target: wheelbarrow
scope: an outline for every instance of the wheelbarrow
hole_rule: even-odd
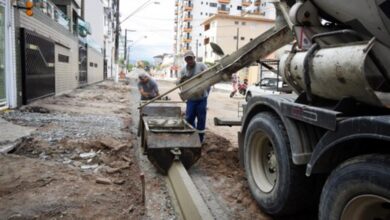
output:
[[[180,160],[186,169],[190,168],[201,156],[201,143],[196,129],[189,124],[187,122],[183,117],[181,111],[181,107],[177,105],[177,102],[160,102],[152,103],[140,109],[140,122],[138,130],[138,135],[140,136],[141,144],[144,154],[146,154],[149,160],[161,173],[166,173],[172,164],[174,160]]]

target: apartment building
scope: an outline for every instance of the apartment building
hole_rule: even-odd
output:
[[[97,0],[93,1],[87,0],[83,0],[82,13],[82,17],[85,21],[89,23],[91,29],[90,33],[85,37],[88,46],[87,50],[88,58],[87,75],[89,83],[93,83],[101,81],[107,77],[103,74],[105,66],[104,65],[104,9],[104,0]]]
[[[104,74],[105,78],[109,78],[114,76],[115,56],[115,31],[116,23],[115,18],[116,8],[115,1],[113,0],[105,0],[103,1],[104,7],[104,31],[103,29],[104,36],[104,40],[103,44],[104,46],[103,50],[104,62]]]
[[[274,21],[275,20],[257,16],[252,16],[246,17],[242,16],[220,15],[214,15],[202,23],[204,30],[204,46],[198,49],[199,50],[204,62],[209,63],[214,63],[221,58],[213,52],[209,44],[212,42],[217,43],[223,50],[225,54],[231,54],[263,33],[274,26]],[[247,79],[249,84],[256,83],[259,79],[260,67],[256,64],[253,66],[242,69],[239,73],[241,79]],[[272,54],[267,58],[273,58]]]
[[[0,108],[14,108],[32,102],[37,99],[70,91],[78,87],[101,81],[108,75],[103,73],[107,66],[105,62],[104,50],[114,51],[112,43],[111,48],[105,47],[105,40],[106,32],[114,28],[113,22],[107,21],[109,28],[104,28],[105,7],[112,7],[114,0],[100,0],[96,1],[76,0],[33,0],[34,4],[32,16],[27,16],[25,8],[25,0],[15,1],[0,0]],[[114,21],[116,16],[112,16],[110,20]],[[114,38],[113,33],[111,32],[109,37]]]
[[[269,29],[274,26],[274,20],[257,16],[255,17],[250,17],[226,15],[217,14],[209,18],[202,23],[204,37],[202,42],[203,46],[198,48],[199,56],[203,57],[203,61],[206,62],[213,63],[221,57],[213,53],[209,44],[211,42],[218,44],[223,50],[225,54],[230,54],[237,50],[241,47]]]
[[[174,28],[175,32],[174,41],[174,50],[175,54],[182,54],[188,50],[193,50],[201,60],[203,57],[200,48],[204,47],[204,41],[205,37],[203,28],[201,24],[210,17],[214,15],[221,15],[244,16],[252,15],[270,19],[275,17],[274,12],[275,14],[272,4],[258,0],[175,0],[175,24]]]

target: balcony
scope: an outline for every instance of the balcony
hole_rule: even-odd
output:
[[[193,4],[185,4],[184,7],[184,11],[191,11],[193,7]]]
[[[192,31],[192,27],[185,27],[183,30],[183,32],[190,33]]]
[[[186,43],[191,43],[192,42],[192,38],[190,37],[187,38],[186,36],[184,39],[183,37],[183,42]]]
[[[247,7],[251,5],[252,3],[252,1],[243,0],[242,2],[242,6]]]
[[[179,5],[179,1],[176,1],[175,4],[175,6],[178,6]]]
[[[219,7],[218,10],[218,14],[229,14],[230,10],[230,8],[223,8]]]
[[[229,4],[230,2],[230,0],[218,0],[218,3]]]
[[[255,0],[255,6],[260,6],[261,2],[261,0]]]
[[[260,15],[261,15],[261,13],[259,9],[257,9],[255,10],[249,14]]]
[[[190,16],[186,15],[183,20],[183,21],[188,22],[188,21],[192,21],[193,18],[192,15],[188,15]]]
[[[46,15],[59,24],[67,30],[70,31],[70,20],[54,3],[50,1],[36,0],[38,1],[34,1],[35,6],[36,5],[35,9],[36,8]]]
[[[176,8],[175,13],[175,15],[178,15],[178,10]]]

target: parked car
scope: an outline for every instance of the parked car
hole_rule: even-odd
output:
[[[281,78],[263,78],[262,80],[257,83],[248,87],[247,90],[245,98],[246,101],[249,101],[250,98],[254,96],[262,95],[267,94],[276,94],[287,93],[291,93],[292,91],[288,86]]]

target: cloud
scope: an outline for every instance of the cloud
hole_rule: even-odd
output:
[[[128,32],[128,39],[132,40],[136,43],[134,45],[130,50],[132,55],[131,60],[140,59],[151,61],[153,60],[153,56],[164,53],[173,53],[174,33],[174,16],[175,0],[159,0],[160,4],[158,5],[152,4],[152,0],[147,6],[141,9],[122,24],[122,30],[126,29],[135,30],[137,32]],[[148,0],[143,0],[141,1],[121,1],[120,9],[121,15],[121,20],[127,17],[127,16],[135,11]],[[146,35],[146,40],[142,37]]]
[[[130,50],[130,60],[144,60],[153,61],[153,57],[157,55],[160,55],[164,53],[172,53],[172,46],[163,45],[155,44],[156,45],[140,46],[134,47],[134,50]]]

